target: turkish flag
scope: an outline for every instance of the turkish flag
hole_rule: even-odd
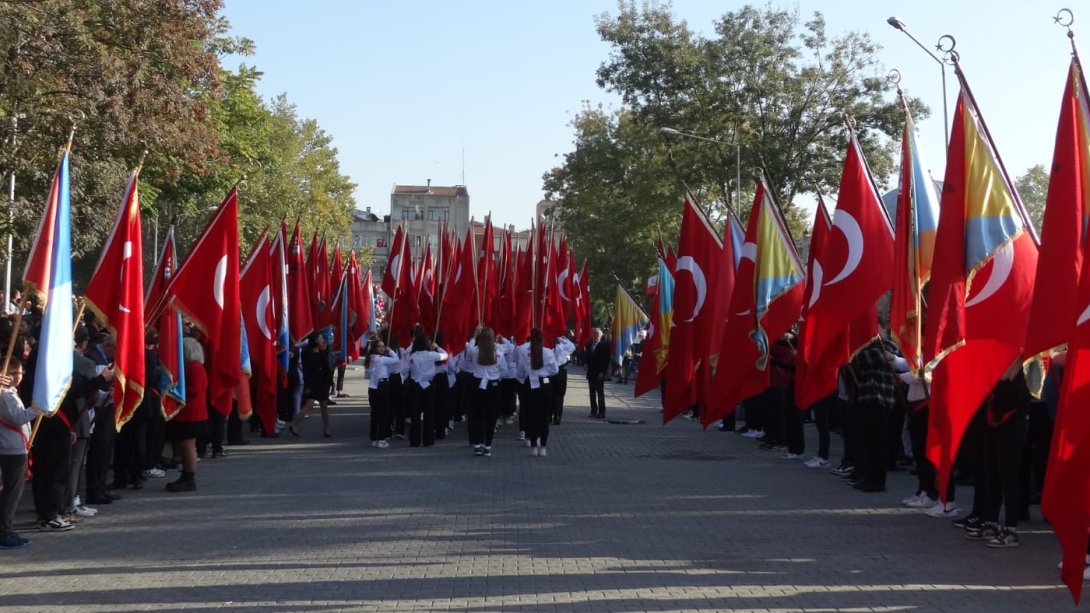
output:
[[[709,358],[710,350],[709,334],[714,316],[713,309],[707,298],[715,296],[723,247],[698,206],[694,197],[686,193],[675,271],[674,315],[669,358],[664,375],[668,382],[664,401],[663,424],[667,423],[697,401],[696,370],[701,363]]]
[[[495,259],[496,252],[493,226],[490,217],[486,219],[478,263],[477,271],[478,285],[478,292],[482,317],[487,318],[484,323],[495,326],[490,319],[498,293],[497,272],[497,267]]]
[[[305,340],[314,330],[315,323],[311,310],[310,290],[306,272],[306,267],[300,233],[299,223],[295,224],[289,247],[287,266],[287,281],[290,335],[292,344],[298,344]]]
[[[114,389],[115,407],[115,425],[118,430],[128,421],[141,402],[145,392],[143,272],[140,203],[138,189],[138,169],[130,176],[115,222],[85,293],[86,304],[106,326],[116,340]]]
[[[242,381],[241,360],[241,308],[239,295],[238,216],[237,188],[232,188],[177,272],[168,292],[179,309],[188,316],[207,338],[206,366],[209,380],[209,396],[212,406],[225,415],[230,414],[235,387]]]
[[[1086,108],[1087,90],[1081,67],[1076,57],[1072,57],[1061,109],[1042,227],[1042,238],[1025,347],[1025,355],[1035,355],[1067,342],[1071,325],[1083,305],[1076,304],[1077,293],[1071,290],[1077,286],[1084,256],[1082,246],[1084,242],[1087,216],[1090,212],[1087,207],[1090,171],[1090,143],[1087,138],[1090,122]]]
[[[891,288],[894,258],[894,234],[888,215],[878,194],[854,133],[850,141],[843,169],[836,209],[829,229],[813,267],[806,316],[806,338],[801,348],[808,370],[802,394],[800,408],[805,408],[836,389],[836,369],[849,361],[851,355],[861,347],[849,346],[846,333],[858,317],[874,310],[875,302]]]
[[[417,277],[416,299],[419,311],[419,321],[426,333],[433,336],[437,329],[436,277],[435,272],[435,265],[432,257],[430,243],[427,243],[420,264],[420,271]]]
[[[268,234],[263,232],[256,243],[241,271],[239,281],[239,292],[251,363],[251,375],[250,384],[254,391],[253,396],[257,400],[256,411],[266,433],[276,433],[277,368],[276,357],[276,305],[272,264],[272,255],[268,246]]]
[[[172,303],[166,301],[159,310],[159,315],[155,321],[146,321],[148,325],[154,324],[160,339],[158,352],[161,367],[166,373],[168,381],[161,397],[162,412],[166,420],[172,419],[185,404],[184,374],[184,358],[181,345],[182,337],[182,324],[180,315]],[[168,230],[153,277],[144,301],[145,307],[162,302],[167,296],[166,290],[177,266],[173,224]],[[145,309],[145,319],[153,317],[153,310]]]
[[[560,290],[561,258],[556,243],[550,239],[546,247],[548,254],[544,278],[543,307],[543,316],[541,325],[544,342],[545,347],[553,347],[557,338],[566,334],[567,316]]]
[[[1037,246],[1026,222],[1025,212],[1002,167],[993,143],[979,124],[979,114],[963,83],[953,120],[930,285],[923,353],[932,377],[927,457],[938,468],[938,492],[944,498],[959,444],[971,419],[1005,371],[1022,357],[1037,262]]]
[[[408,276],[402,274],[402,256],[405,239],[404,233],[402,227],[398,226],[396,230],[387,261],[381,286],[382,291],[387,295],[389,299],[393,300],[399,287]]]
[[[577,347],[584,347],[592,340],[592,323],[589,284],[590,280],[587,262],[584,260],[580,271],[576,276],[575,281],[576,303],[575,307],[576,317],[576,341]]]
[[[725,224],[718,267],[719,277],[714,287],[715,292],[711,297],[712,314],[709,322],[710,326],[707,336],[709,340],[708,358],[702,361],[698,368],[697,379],[699,387],[698,399],[701,404],[702,425],[706,428],[713,423],[708,420],[708,399],[715,395],[716,391],[711,384],[714,376],[714,368],[718,361],[722,350],[718,341],[722,339],[729,316],[730,302],[735,288],[736,274],[736,263],[740,258],[740,251],[744,242],[744,231],[739,231],[736,218],[731,211]],[[662,321],[660,312],[654,321]],[[741,234],[741,239],[735,239]]]
[[[443,298],[442,309],[438,326],[442,334],[445,349],[452,354],[459,354],[464,348],[472,329],[471,309],[474,304],[469,298],[474,291],[474,283],[473,269],[475,265],[475,257],[471,229],[467,233],[465,239],[457,253],[457,257],[452,263],[452,269]]]
[[[510,231],[505,231],[501,247],[499,275],[499,292],[493,310],[491,321],[496,333],[503,336],[511,336],[514,307],[515,254],[512,250],[511,237]]]

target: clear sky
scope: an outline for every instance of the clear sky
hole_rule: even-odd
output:
[[[370,0],[226,0],[225,12],[235,34],[255,41],[256,56],[226,61],[232,69],[242,60],[265,72],[258,91],[267,98],[285,92],[303,117],[314,118],[335,140],[342,171],[358,184],[357,206],[387,213],[393,184],[455,185],[465,182],[471,195],[471,214],[480,219],[491,210],[495,221],[526,227],[542,194],[540,177],[574,146],[569,120],[585,102],[617,106],[620,98],[595,86],[595,70],[610,52],[594,30],[594,16],[618,11],[611,0],[404,0],[395,2]],[[853,30],[868,32],[883,47],[879,55],[886,68],[899,68],[907,92],[924,100],[932,109],[932,118],[918,123],[926,155],[936,178],[941,178],[945,159],[940,67],[904,35],[887,25],[886,18],[896,14],[922,42],[932,48],[942,34],[954,35],[964,70],[1006,166],[1015,178],[1034,164],[1050,165],[1060,100],[1070,56],[1065,30],[1051,22],[1060,5],[1023,1],[844,1],[773,3],[777,7],[799,10],[805,19],[815,10],[824,13],[830,35]],[[676,0],[672,11],[699,32],[711,35],[715,18],[746,3],[732,1]],[[1074,25],[1077,40],[1090,40],[1090,9]],[[951,70],[947,77],[951,113],[958,89]]]

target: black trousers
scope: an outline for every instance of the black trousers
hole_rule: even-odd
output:
[[[817,456],[825,460],[829,460],[830,440],[830,417],[835,408],[837,400],[836,394],[834,393],[823,398],[813,405],[814,420],[818,433],[818,443],[819,447]]]
[[[418,383],[410,379],[405,385],[408,395],[408,407],[411,421],[409,437],[411,447],[432,446],[435,440],[434,419],[434,385],[424,388]]]
[[[343,386],[346,369],[346,364],[342,363],[337,367],[336,372],[336,379],[335,390],[339,396],[339,393],[343,390]]]
[[[64,492],[67,486],[70,464],[70,454],[71,450],[70,431],[60,418],[43,418],[32,451],[32,470],[33,474],[32,487],[35,509],[39,519],[48,521],[58,516],[62,509]],[[105,493],[105,479],[103,479],[101,492]],[[109,463],[109,452],[105,462]]]
[[[888,445],[888,426],[890,409],[877,403],[857,403],[860,422],[863,448],[860,458],[862,462],[861,473],[865,482],[885,488],[887,471]]]
[[[148,421],[146,417],[135,416],[123,426],[116,439],[114,448],[113,479],[114,484],[121,487],[132,484],[140,484],[145,480],[142,474],[147,454],[146,448]]]
[[[1053,428],[1053,421],[1045,402],[1030,402],[1028,431],[1026,443],[1024,447],[1021,470],[1021,502],[1023,511],[1028,513],[1028,508],[1032,500],[1039,500],[1042,495]]]
[[[384,440],[390,436],[389,405],[390,384],[386,379],[378,383],[376,387],[368,389],[368,400],[370,408],[370,441]]]
[[[774,388],[779,390],[779,411],[783,416],[785,442],[789,453],[801,455],[805,452],[805,441],[803,429],[803,412],[796,407],[793,398],[793,389],[790,387]]]
[[[491,380],[483,390],[480,385],[481,379],[474,378],[473,402],[469,405],[468,419],[470,444],[491,446],[500,409],[500,382]]]
[[[162,412],[161,405],[159,407],[149,419],[146,435],[144,469],[149,469],[157,466],[160,462],[165,442],[165,434],[166,422]]]
[[[985,455],[984,485],[985,493],[985,511],[983,517],[986,521],[998,522],[1000,507],[1004,509],[1004,527],[1017,527],[1022,507],[1020,500],[1020,476],[1021,460],[1028,431],[1028,411],[1022,410],[1009,417],[1005,422],[996,426],[987,425],[983,435],[983,451]]]
[[[588,377],[588,383],[590,398],[590,412],[593,417],[604,417],[606,409],[604,394],[604,380],[594,377]]]
[[[532,445],[547,446],[549,434],[550,415],[553,402],[553,391],[551,380],[550,383],[541,383],[537,389],[530,388],[528,392],[527,429],[526,434]]]
[[[407,405],[407,381],[403,381],[400,374],[391,374],[389,378],[390,386],[389,401],[390,399],[390,409],[389,414],[392,421],[394,433],[403,437],[405,433],[405,420],[408,414]]]
[[[13,455],[0,455],[0,482],[4,488],[0,494],[0,538],[16,534],[13,525],[13,519],[24,490],[28,458],[26,454],[17,454]]]
[[[516,379],[506,378],[501,380],[500,385],[500,407],[501,415],[505,418],[512,418],[515,414],[517,403],[516,397],[518,384]]]
[[[919,402],[911,402],[909,407],[908,420],[908,427],[916,470],[918,483],[916,493],[928,495],[931,499],[938,499],[936,470],[933,464],[926,457],[929,410],[927,406],[917,409]]]
[[[555,376],[550,378],[553,386],[553,406],[551,414],[551,421],[555,424],[559,424],[562,418],[565,397],[567,386],[568,373],[566,366],[559,366],[559,371]]]
[[[765,439],[767,443],[780,444],[786,444],[785,431],[786,427],[784,415],[781,409],[782,399],[782,388],[768,387],[757,397],[764,424]]]
[[[116,435],[114,420],[114,409],[112,405],[96,409],[94,430],[90,438],[86,462],[86,469],[87,492],[88,498],[100,498],[106,495],[109,466],[112,459]],[[43,420],[43,427],[46,422],[51,420]],[[35,472],[37,468],[35,460]]]
[[[526,433],[528,439],[529,431],[528,415],[530,410],[529,381],[527,380],[521,382],[515,381],[519,409],[518,412],[518,426],[520,431]]]
[[[237,402],[235,402],[227,419],[226,426],[226,439],[229,445],[238,444],[244,440],[242,422],[241,418],[239,414]],[[256,422],[261,421],[251,414],[252,421]]]
[[[206,432],[206,436],[201,437],[197,439],[198,452],[203,454],[210,445],[213,453],[217,453],[222,452],[223,448],[227,419],[219,410],[209,406]]]
[[[758,395],[747,399],[742,402],[745,414],[745,425],[748,430],[764,430],[764,423]]]
[[[431,386],[434,390],[434,414],[432,427],[434,431],[434,436],[436,440],[440,440],[445,439],[448,420],[448,403],[451,392],[448,379],[445,373],[440,372],[432,379]]]

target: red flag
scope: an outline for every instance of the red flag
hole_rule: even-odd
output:
[[[412,332],[419,319],[419,308],[417,300],[417,275],[413,265],[413,259],[408,237],[402,243],[400,271],[401,278],[392,303],[389,319],[391,329],[402,347],[408,347],[412,341]]]
[[[859,317],[873,311],[875,303],[891,286],[894,255],[894,235],[887,213],[877,192],[856,138],[852,132],[842,174],[836,209],[832,224],[814,267],[806,319],[807,343],[800,348],[807,366],[806,377],[799,393],[800,407],[804,408],[836,390],[836,368],[846,363],[859,347],[849,346],[845,333]]]
[[[708,409],[703,417],[710,423],[730,413],[738,403],[764,390],[769,384],[768,352],[771,345],[799,319],[803,298],[805,274],[778,208],[762,181],[758,186],[750,216],[738,268],[729,314],[720,347],[720,354],[712,382],[717,394],[708,400]],[[667,365],[674,360],[674,339],[671,335]],[[675,322],[680,312],[675,298],[674,311]]]
[[[287,272],[289,319],[289,327],[292,344],[298,344],[308,337],[314,329],[315,322],[311,310],[311,302],[302,245],[299,224],[296,223],[292,236],[288,255]]]
[[[251,374],[250,383],[255,393],[257,414],[266,433],[276,432],[277,372],[275,338],[276,325],[272,255],[269,249],[267,233],[262,232],[240,273],[239,289],[243,320],[245,326],[251,363]]]
[[[241,362],[241,309],[239,297],[238,222],[237,189],[232,188],[177,272],[168,291],[178,308],[186,314],[207,338],[206,365],[209,377],[209,396],[212,406],[225,415],[230,414],[235,387],[242,381]]]
[[[1001,164],[961,74],[962,89],[953,119],[928,302],[924,354],[932,379],[927,458],[938,468],[938,492],[944,499],[950,474],[965,428],[1001,376],[1022,355],[1037,260],[1037,247],[1020,201]]]
[[[386,294],[389,299],[393,300],[403,280],[407,275],[402,275],[402,257],[405,240],[404,233],[402,227],[398,226],[395,232],[385,269],[381,287],[382,291]]]
[[[494,322],[490,319],[498,293],[497,274],[497,267],[495,261],[495,243],[493,226],[489,215],[486,219],[477,270],[478,282],[478,292],[482,317],[487,325],[494,326]]]
[[[660,245],[658,245],[658,269],[652,303],[650,322],[646,331],[646,335],[643,345],[643,356],[638,369],[636,381],[634,385],[634,396],[638,397],[659,387],[661,379],[661,372],[665,365],[664,361],[660,362],[664,347],[662,329],[664,324],[663,313],[664,299],[672,300],[673,285],[672,276],[668,278],[669,273],[665,268],[665,260]],[[733,262],[731,268],[733,272]]]
[[[527,340],[532,326],[534,304],[534,282],[533,243],[537,238],[532,234],[526,251],[519,250],[515,282],[515,290],[512,328],[511,332],[517,345]]]
[[[544,286],[543,301],[544,299],[543,316],[541,325],[545,346],[550,347],[554,346],[556,339],[566,333],[567,329],[566,312],[560,290],[560,254],[554,241],[549,239],[547,246],[547,260],[545,264]]]
[[[674,312],[674,327],[671,333],[670,357],[664,375],[668,382],[664,401],[663,424],[667,423],[697,401],[696,370],[709,357],[710,347],[708,330],[712,328],[713,308],[704,309],[708,296],[715,296],[722,249],[719,239],[708,223],[692,195],[687,193],[682,220],[675,277]]]
[[[506,231],[502,241],[499,273],[500,285],[491,320],[497,333],[504,336],[510,336],[512,332],[513,313],[515,308],[514,302],[515,254],[512,250],[511,237],[510,231]]]
[[[463,350],[473,327],[469,322],[476,320],[471,318],[473,303],[469,298],[474,290],[473,270],[475,257],[471,229],[467,231],[466,238],[458,252],[456,260],[451,263],[453,267],[443,299],[438,327],[442,334],[445,348],[450,354],[458,354]]]
[[[419,321],[423,328],[430,333],[436,329],[437,306],[436,299],[436,284],[435,265],[432,257],[430,243],[425,246],[425,250],[421,260],[416,291],[416,296],[419,312]]]
[[[823,199],[819,196],[817,209],[812,227],[807,266],[807,279],[804,294],[807,298],[802,307],[802,321],[799,327],[799,346],[795,367],[795,405],[800,408],[807,408],[814,402],[813,397],[819,399],[828,394],[823,389],[828,376],[810,376],[810,350],[813,346],[813,328],[807,322],[810,307],[817,297],[820,290],[814,287],[815,283],[819,285],[823,282],[823,273],[820,262],[829,235],[833,229],[832,221]],[[838,367],[834,365],[832,373],[835,388]],[[843,343],[843,337],[838,341]]]
[[[349,360],[354,361],[360,357],[360,339],[368,332],[370,327],[371,309],[370,304],[365,296],[364,284],[361,282],[359,266],[357,262],[355,252],[351,251],[347,268],[349,304],[349,326],[348,335],[350,339],[348,355]],[[370,270],[368,270],[367,283],[370,284]]]
[[[115,425],[118,430],[129,420],[144,396],[145,377],[144,312],[141,223],[138,183],[139,168],[130,176],[113,229],[107,239],[97,265],[85,292],[86,304],[106,326],[116,340],[114,389],[115,407]]]
[[[147,324],[153,323],[159,334],[160,339],[158,352],[161,366],[167,376],[167,383],[161,399],[162,414],[169,422],[184,406],[184,385],[181,384],[184,367],[184,359],[181,346],[182,333],[180,316],[172,303],[167,302],[159,310],[158,319],[154,322],[148,320]],[[150,286],[144,301],[145,308],[158,304],[167,297],[166,290],[177,267],[173,224],[168,230]],[[153,316],[154,310],[145,309],[145,319]]]
[[[320,329],[330,326],[332,322],[332,315],[330,311],[332,296],[332,289],[330,280],[329,261],[326,241],[324,236],[318,241],[315,233],[312,237],[311,247],[306,259],[306,266],[308,286],[310,291],[311,313],[314,329]],[[336,281],[340,283],[340,276]]]
[[[335,286],[339,281],[344,272],[343,256],[339,243],[335,248],[332,261],[329,272],[329,287],[331,288]]]
[[[591,315],[591,301],[589,289],[589,273],[587,263],[584,259],[582,267],[575,280],[577,286],[575,312],[576,310],[576,343],[578,347],[584,347],[591,341],[593,326]]]
[[[1057,131],[1051,172],[1042,227],[1042,240],[1027,334],[1025,351],[1027,355],[1037,354],[1066,342],[1070,333],[1070,324],[1077,316],[1076,292],[1071,290],[1077,285],[1083,260],[1082,246],[1085,241],[1085,231],[1090,213],[1086,201],[1090,187],[1090,157],[1087,153],[1090,118],[1086,105],[1089,95],[1078,58],[1073,56],[1069,71]]]
[[[715,292],[711,297],[712,312],[709,321],[707,358],[700,364],[697,379],[699,385],[698,396],[701,406],[702,426],[707,428],[712,422],[707,420],[708,410],[708,399],[713,397],[717,391],[711,386],[715,367],[718,363],[721,350],[718,340],[722,339],[729,314],[731,298],[735,288],[736,274],[735,261],[740,258],[740,254],[735,254],[735,248],[741,248],[741,244],[735,245],[733,237],[736,221],[732,211],[728,216],[724,228],[720,258],[717,268],[719,276],[714,288]],[[655,316],[661,318],[661,314]]]

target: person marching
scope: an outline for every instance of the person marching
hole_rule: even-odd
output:
[[[469,407],[469,437],[476,456],[491,456],[491,449],[500,407],[500,382],[507,372],[507,360],[497,348],[494,331],[489,327],[483,327],[478,334],[475,345],[467,347],[464,356],[474,380],[473,401]]]
[[[302,354],[303,384],[303,402],[302,409],[289,426],[289,430],[293,437],[299,438],[298,427],[316,402],[319,404],[325,438],[331,437],[329,406],[329,397],[333,379],[333,373],[327,340],[323,334],[316,332],[311,334],[306,350]]]
[[[562,417],[567,385],[567,365],[576,350],[575,344],[565,336],[559,336],[556,341],[553,351],[558,367],[558,372],[553,383],[553,402],[551,414],[551,421],[553,425],[559,425]]]
[[[434,390],[431,384],[432,379],[438,371],[437,364],[448,359],[448,353],[440,348],[422,331],[416,335],[412,345],[412,351],[409,355],[409,374],[407,402],[411,418],[410,435],[410,447],[433,446],[435,440],[434,417]]]
[[[370,343],[365,363],[368,379],[368,400],[370,408],[370,436],[371,446],[384,449],[389,447],[387,440],[390,434],[390,384],[389,380],[390,370],[399,366],[401,360],[394,351],[388,348],[381,338],[377,337]]]
[[[542,330],[536,327],[531,330],[529,342],[519,347],[519,359],[528,382],[527,405],[524,409],[526,413],[526,435],[531,447],[531,455],[543,457],[547,455],[546,448],[548,440],[550,415],[552,411],[552,390],[551,379],[559,371],[554,353],[544,349]]]

